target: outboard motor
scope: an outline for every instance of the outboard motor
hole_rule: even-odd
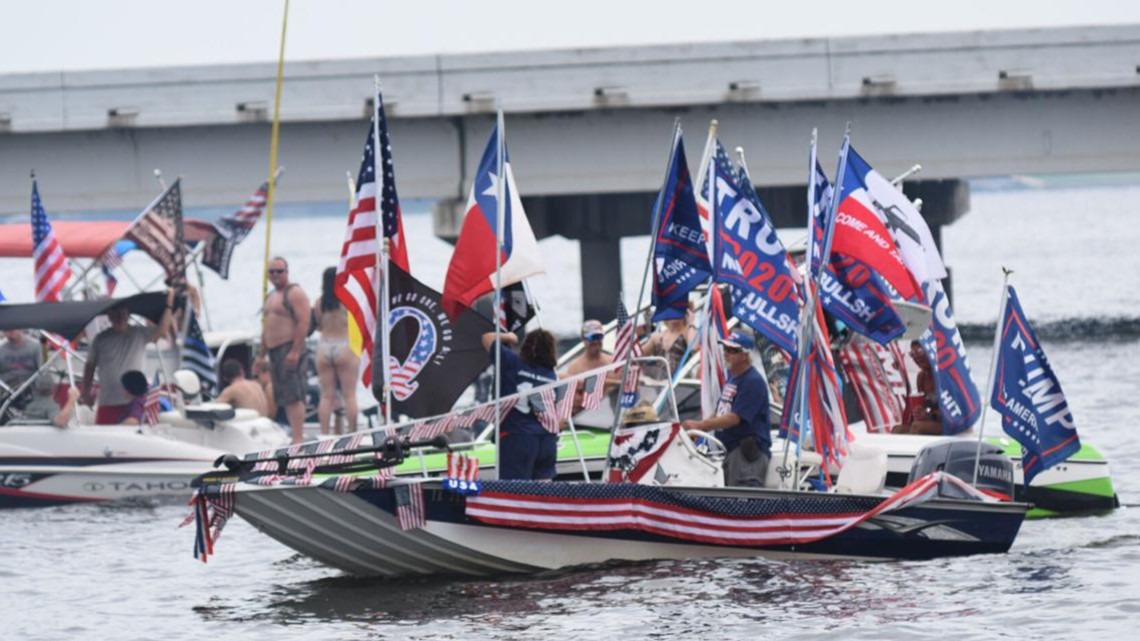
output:
[[[983,442],[979,459],[977,442],[957,439],[951,439],[938,442],[924,447],[916,457],[909,474],[908,483],[933,472],[940,470],[973,484],[975,461],[978,457],[979,465],[976,487],[981,491],[1001,500],[1011,500],[1014,495],[1014,470],[1012,461],[996,446]],[[952,485],[947,484],[939,491],[944,495],[956,494]],[[967,498],[964,496],[951,496],[951,498]]]

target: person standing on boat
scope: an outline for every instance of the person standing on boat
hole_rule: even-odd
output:
[[[524,396],[502,420],[498,432],[499,454],[501,458],[499,469],[500,479],[537,480],[552,480],[556,473],[558,436],[546,430],[537,419]],[[526,391],[558,380],[554,370],[557,363],[557,348],[553,335],[544,329],[527,333],[517,355],[507,347],[518,344],[518,336],[511,332],[500,334],[501,348],[500,395],[505,396]],[[495,332],[487,332],[482,337],[482,343],[494,362]]]
[[[321,434],[330,434],[330,422],[339,390],[343,400],[343,406],[349,432],[355,432],[357,428],[358,407],[356,392],[360,360],[349,347],[347,311],[335,296],[336,267],[328,267],[322,274],[322,293],[312,307],[320,336],[317,346],[316,364],[320,388],[320,398],[318,406],[318,415]],[[335,431],[340,435],[340,424]]]
[[[263,309],[263,332],[255,370],[270,367],[276,404],[284,410],[292,431],[293,442],[298,443],[303,440],[308,352],[305,344],[311,325],[310,301],[299,284],[290,282],[288,264],[283,257],[274,257],[268,265],[268,277],[274,288],[266,300]]]
[[[610,365],[613,360],[613,356],[604,352],[602,346],[604,335],[604,328],[599,320],[586,320],[581,329],[581,338],[583,345],[583,353],[572,361],[567,367],[564,376],[572,376]]]
[[[171,326],[174,303],[174,290],[167,290],[166,307],[157,325],[148,326],[130,325],[130,309],[124,304],[117,305],[107,312],[111,327],[99,333],[90,344],[80,390],[81,403],[90,406],[96,399],[92,393],[92,387],[97,373],[99,384],[95,424],[106,425],[119,424],[132,401],[132,397],[120,382],[125,372],[142,370],[146,345],[165,335]]]
[[[724,464],[725,486],[742,486],[761,487],[765,478],[771,451],[771,435],[769,421],[769,399],[766,382],[752,364],[751,353],[755,348],[754,338],[739,330],[721,341],[729,374],[718,403],[715,416],[701,420],[684,420],[681,426],[687,430],[709,431],[716,430],[715,437],[723,443],[727,452]]]
[[[9,390],[15,390],[30,377],[37,372],[42,363],[42,351],[40,345],[35,341],[28,339],[24,330],[10,330],[3,332],[7,342],[0,344],[0,379]],[[15,405],[18,409],[29,396],[21,393],[21,399],[17,400]]]

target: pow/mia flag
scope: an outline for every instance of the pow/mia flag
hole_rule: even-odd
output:
[[[132,223],[125,236],[152,257],[164,270],[172,282],[184,282],[186,248],[184,242],[184,235],[180,181],[180,177],[145,209],[143,213]]]
[[[390,261],[389,327],[390,331],[390,368],[381,367],[381,342],[377,339],[373,357],[373,394],[380,402],[384,399],[383,380],[390,372],[392,393],[393,415],[403,414],[416,419],[448,412],[463,392],[487,366],[487,355],[482,347],[481,338],[484,333],[494,331],[493,323],[469,308],[452,320],[443,310],[440,293],[421,283]]]

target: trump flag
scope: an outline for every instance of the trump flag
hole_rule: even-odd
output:
[[[448,268],[442,296],[443,309],[454,319],[463,308],[470,308],[475,300],[494,289],[496,282],[496,247],[500,253],[501,267],[501,283],[503,287],[545,272],[536,240],[525,214],[515,182],[505,143],[500,142],[501,130],[496,126],[493,130],[477,169],[468,200],[466,216]],[[506,177],[502,189],[505,199],[502,245],[498,245],[497,223],[500,182]],[[503,155],[502,170],[503,176],[499,176],[499,151],[501,147]]]
[[[708,280],[711,274],[711,269],[686,158],[680,127],[675,132],[668,174],[657,198],[655,209],[660,208],[659,220],[655,221],[653,303],[656,309],[653,321],[684,317],[687,307],[689,293],[698,285]]]
[[[1036,475],[1072,456],[1081,446],[1067,401],[1056,376],[1022,310],[1013,286],[1007,286],[1005,310],[998,329],[995,375],[990,401],[992,407],[1001,414],[1004,431],[1022,445],[1024,479],[1027,487]]]

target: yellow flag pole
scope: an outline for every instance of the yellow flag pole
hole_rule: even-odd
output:
[[[265,214],[266,218],[265,253],[265,259],[263,265],[263,279],[261,297],[263,301],[268,293],[268,265],[270,258],[272,220],[275,191],[275,179],[277,167],[280,115],[281,93],[283,82],[283,68],[289,7],[289,0],[285,0],[276,81],[274,112],[271,133],[271,139],[269,169],[269,176]]]

